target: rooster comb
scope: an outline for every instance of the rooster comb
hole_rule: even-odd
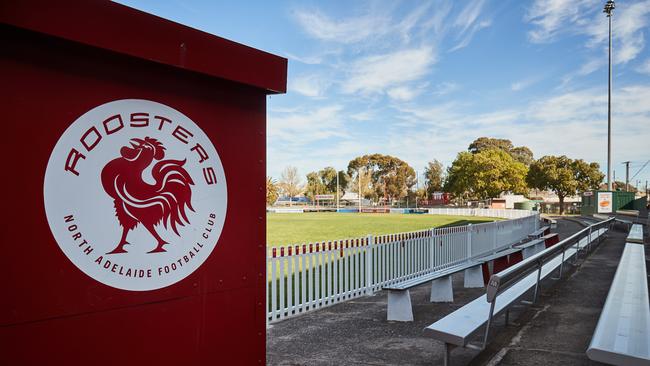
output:
[[[148,137],[146,137],[143,139],[138,138],[134,138],[131,140],[140,146],[147,144],[151,145],[153,147],[157,150],[157,149],[166,150],[166,149],[161,142],[154,138]]]

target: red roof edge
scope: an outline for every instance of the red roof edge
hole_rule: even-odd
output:
[[[95,0],[71,0],[62,2],[39,0],[10,0],[0,2],[0,22],[13,26],[128,55],[228,80],[262,89],[268,94],[286,92],[287,66],[287,59],[227,40],[159,17],[112,2]]]

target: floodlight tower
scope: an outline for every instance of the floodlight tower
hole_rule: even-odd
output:
[[[608,0],[605,6],[603,11],[606,15],[608,19],[609,27],[609,48],[608,53],[609,63],[608,86],[608,141],[607,164],[607,190],[610,191],[612,190],[611,172],[611,100],[612,78],[612,60],[611,56],[612,52],[612,19],[613,11],[615,8],[615,2],[612,0]]]

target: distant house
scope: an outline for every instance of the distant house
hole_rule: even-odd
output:
[[[290,197],[288,196],[282,196],[278,198],[274,204],[274,206],[280,206],[301,205],[306,205],[310,203],[310,202],[307,197],[301,196]]]
[[[352,206],[360,204],[359,203],[359,195],[356,193],[350,192],[346,192],[340,199],[340,204],[343,205],[348,205]],[[367,199],[361,199],[361,205],[364,206],[369,206],[371,205],[371,201]]]

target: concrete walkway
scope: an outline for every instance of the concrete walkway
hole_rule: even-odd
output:
[[[428,299],[430,286],[425,284],[411,291],[415,322],[386,322],[386,296],[384,292],[350,301],[274,324],[267,331],[267,365],[442,365],[443,344],[425,335],[422,329],[484,293],[484,289],[463,289],[462,274],[454,275],[454,303],[430,303]],[[497,318],[493,340],[484,352],[467,349],[457,349],[452,352],[452,365],[592,365],[584,353],[590,340],[623,249],[624,237],[623,232],[612,232],[581,266],[568,272],[562,281],[546,280],[543,284],[543,291],[537,306],[512,312],[511,319],[520,324],[503,327],[503,317]],[[559,219],[557,231],[562,238],[583,228],[578,222]]]

